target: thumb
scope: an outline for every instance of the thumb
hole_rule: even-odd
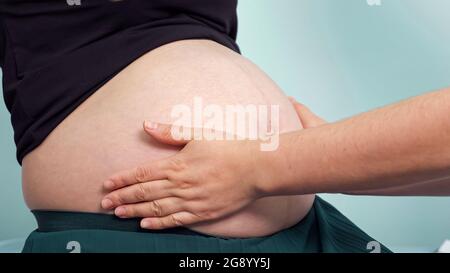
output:
[[[309,108],[302,104],[298,102],[293,98],[289,96],[289,99],[293,105],[294,108],[296,112],[299,117],[304,128],[310,128],[319,126],[324,124],[327,123],[326,121],[312,112]]]
[[[182,129],[168,124],[157,123],[148,121],[144,121],[143,127],[145,132],[152,137],[161,143],[170,145],[179,146],[183,146],[187,144],[191,139],[187,139],[180,137],[174,136],[175,129]]]

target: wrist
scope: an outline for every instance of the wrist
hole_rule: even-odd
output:
[[[260,141],[253,141],[251,144],[251,150],[248,154],[250,157],[252,169],[250,172],[250,178],[249,180],[258,197],[258,198],[279,195],[283,195],[284,187],[284,181],[289,174],[287,173],[286,162],[288,155],[286,154],[288,150],[284,148],[284,143],[281,143],[281,136],[280,138],[280,144],[275,150],[266,151],[261,148],[262,142]]]
[[[258,169],[258,178],[255,183],[255,186],[261,196],[266,197],[270,196],[291,195],[310,194],[306,180],[306,173],[309,172],[302,167],[302,154],[298,154],[297,151],[302,149],[300,147],[303,138],[305,130],[281,134],[279,140],[279,147],[273,151],[266,151],[266,152],[258,150],[255,157]]]
[[[266,152],[261,151],[260,141],[254,140],[245,140],[239,145],[240,149],[239,150],[240,158],[236,159],[238,164],[234,166],[237,167],[240,175],[240,181],[247,184],[247,190],[249,188],[253,199],[257,199],[271,195],[269,185],[270,179],[267,178],[272,176],[268,168],[269,166]]]

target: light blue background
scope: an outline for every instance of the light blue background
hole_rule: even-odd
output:
[[[240,27],[238,40],[244,55],[254,61],[276,81],[288,95],[292,95],[330,122],[429,91],[450,85],[450,0],[381,0],[381,6],[369,6],[365,0],[241,0],[239,4]],[[326,199],[331,202],[364,230],[377,239],[393,249],[402,251],[433,250],[445,239],[450,237],[450,198],[353,197],[338,195],[325,195]],[[20,169],[15,160],[15,149],[9,114],[2,104],[0,112],[0,239],[26,236],[35,226],[33,219],[24,205],[20,188]]]

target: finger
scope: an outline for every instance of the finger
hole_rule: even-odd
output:
[[[175,135],[176,132],[180,132],[182,130],[188,130],[192,131],[192,129],[183,127],[183,128],[165,124],[151,122],[146,120],[144,123],[144,131],[158,141],[165,144],[177,146],[182,146],[186,145],[189,141],[193,139],[193,134],[191,133],[189,138],[189,134],[185,134],[181,135],[177,134]]]
[[[326,121],[315,114],[307,107],[304,105],[298,102],[293,98],[289,96],[289,99],[293,105],[296,112],[299,117],[304,128],[309,128],[316,127],[322,125],[326,123]]]
[[[152,229],[157,230],[176,227],[189,225],[201,222],[203,220],[196,215],[189,212],[184,211],[178,212],[164,217],[158,218],[152,217],[154,218],[145,218],[141,220],[141,227],[145,229]]]
[[[161,160],[155,161],[145,165],[134,168],[130,170],[125,170],[117,173],[112,176],[105,181],[103,185],[106,190],[110,191],[131,185],[148,181],[165,179],[168,177],[165,173],[171,165],[168,159],[163,159]]]
[[[135,204],[132,205],[120,206],[115,209],[115,215],[121,218],[132,218],[155,217],[162,217],[179,212],[184,211],[183,200],[175,197],[168,197],[170,198],[159,199],[154,201]]]
[[[170,181],[166,180],[158,180],[149,182],[140,183],[119,189],[112,192],[106,195],[103,199],[101,204],[104,209],[111,209],[118,206],[127,204],[131,204],[148,201],[151,201],[172,196],[172,191],[170,190],[173,185]]]

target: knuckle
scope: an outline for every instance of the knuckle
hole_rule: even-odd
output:
[[[172,170],[176,171],[180,171],[186,168],[186,163],[181,159],[177,157],[173,157],[169,159],[169,163]]]
[[[120,192],[115,194],[114,194],[110,196],[110,199],[113,200],[114,203],[119,204],[123,204],[124,202],[124,200],[121,193]]]
[[[208,199],[209,195],[207,191],[204,188],[196,187],[196,185],[188,182],[182,182],[183,184],[182,186],[176,185],[179,186],[178,193],[178,197],[182,198],[183,200],[196,202],[201,201],[205,201]]]
[[[136,190],[134,192],[135,198],[139,201],[145,201],[146,197],[146,190],[143,184],[137,184]]]
[[[144,166],[140,166],[136,168],[135,173],[135,177],[136,181],[141,182],[145,182],[148,177],[150,177],[151,174],[149,168],[143,167]]]
[[[165,138],[172,138],[172,131],[170,126],[167,126],[163,128],[160,133],[161,133],[161,137],[162,136]]]
[[[203,220],[213,220],[218,218],[222,216],[221,212],[223,211],[215,206],[209,206],[205,204],[207,203],[202,202],[200,206],[196,208],[197,213],[196,214],[197,217]]]
[[[182,226],[183,224],[180,218],[176,215],[171,215],[170,218],[171,225],[172,224],[175,226]]]
[[[152,214],[153,215],[158,217],[162,216],[162,209],[158,201],[154,201],[149,203],[150,205],[150,210]]]
[[[192,184],[188,181],[184,180],[178,180],[177,183],[177,187],[182,190],[186,190],[190,188],[191,188]]]
[[[209,220],[214,219],[218,217],[218,213],[214,211],[208,210],[206,211],[204,211],[201,216],[202,219]]]

